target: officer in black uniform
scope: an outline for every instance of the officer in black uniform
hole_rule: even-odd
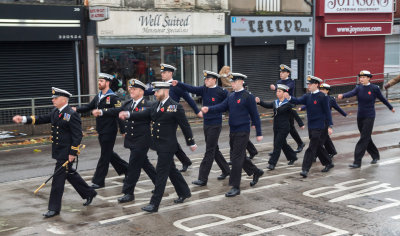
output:
[[[71,94],[64,90],[53,87],[52,90],[52,101],[55,108],[49,113],[45,115],[37,116],[33,115],[29,117],[17,115],[12,118],[15,123],[38,124],[42,124],[51,123],[52,139],[52,158],[56,159],[56,163],[55,170],[59,169],[68,159],[67,171],[64,170],[56,172],[52,181],[48,210],[43,216],[49,218],[58,215],[61,209],[61,202],[64,189],[65,179],[69,182],[79,194],[86,202],[82,205],[86,206],[90,205],[97,192],[86,183],[81,177],[72,167],[72,163],[78,154],[82,137],[81,120],[79,114],[72,110],[68,103]]]
[[[194,101],[190,95],[186,91],[179,87],[174,86],[169,89],[169,95],[171,99],[178,103],[179,103],[181,98],[183,98],[193,110],[197,116],[202,117],[199,109]],[[171,65],[167,64],[160,64],[161,74],[162,80],[171,84],[173,80],[173,75],[177,68]],[[182,149],[178,142],[178,148],[175,154],[176,156],[182,164],[181,172],[186,172],[188,168],[192,163],[191,161]],[[145,92],[145,96],[150,95],[154,95],[155,91],[150,89]]]
[[[110,162],[119,175],[127,173],[128,163],[124,160],[120,158],[118,154],[113,151],[114,146],[118,129],[118,122],[120,122],[121,133],[123,133],[123,123],[117,117],[111,116],[98,116],[96,119],[96,130],[98,133],[98,138],[101,149],[101,155],[97,165],[96,170],[92,179],[92,187],[96,189],[101,188],[105,186],[105,179],[107,175],[109,167]],[[89,104],[74,108],[77,112],[81,113],[96,109],[108,109],[121,107],[121,102],[117,95],[110,89],[110,84],[114,77],[108,74],[100,73],[98,80],[98,86],[101,91]]]
[[[134,189],[139,179],[142,167],[153,183],[155,185],[156,175],[156,171],[154,167],[150,162],[147,155],[151,143],[150,132],[150,119],[135,120],[131,119],[126,119],[125,122],[124,147],[130,149],[130,155],[128,173],[124,180],[124,184],[122,189],[123,197],[118,198],[118,202],[123,203],[135,200],[134,199]],[[129,91],[132,99],[126,102],[119,108],[115,108],[99,110],[95,110],[93,113],[102,116],[119,116],[120,112],[130,113],[128,112],[140,112],[150,108],[152,104],[143,98],[144,91],[149,88],[140,81],[132,78],[129,82]],[[124,118],[124,114],[120,115]]]
[[[184,112],[182,105],[176,102],[169,97],[169,93],[170,83],[162,82],[152,82],[158,102],[152,105],[151,108],[140,112],[129,112],[129,115],[122,112],[120,118],[130,118],[135,121],[145,119],[151,120],[151,135],[154,147],[157,152],[158,158],[156,169],[157,174],[156,179],[155,189],[149,205],[141,209],[148,212],[157,212],[165,189],[168,177],[173,185],[179,197],[173,202],[178,203],[183,203],[185,199],[191,197],[191,192],[185,180],[182,175],[176,167],[173,158],[178,148],[178,144],[176,134],[178,124],[185,137],[186,142],[192,151],[196,150],[197,146],[194,141],[191,129]]]
[[[271,90],[276,90],[278,84],[283,84],[289,87],[289,91],[288,92],[290,96],[294,96],[295,86],[295,82],[289,77],[292,70],[289,66],[282,64],[280,66],[280,80],[276,81],[276,85],[271,84],[270,86]],[[290,133],[292,137],[296,142],[298,146],[296,152],[301,152],[305,146],[305,145],[298,133],[294,125],[294,120],[295,118],[301,128],[303,126],[302,122],[297,113],[294,109],[292,112],[292,116],[290,118]]]
[[[296,160],[297,160],[296,153],[287,143],[286,139],[289,133],[290,129],[290,119],[293,105],[289,103],[287,99],[284,98],[284,92],[288,92],[289,88],[288,86],[278,83],[276,93],[278,99],[274,101],[269,103],[262,101],[256,96],[256,102],[263,107],[271,109],[272,108],[274,112],[273,116],[274,118],[273,122],[274,140],[274,147],[273,152],[268,162],[269,163],[268,170],[274,170],[277,162],[278,162],[282,149],[286,157],[289,162],[288,165],[293,165]]]

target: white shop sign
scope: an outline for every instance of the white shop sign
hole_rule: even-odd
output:
[[[393,13],[393,0],[325,0],[325,13]]]
[[[98,23],[98,36],[129,36],[180,35],[225,35],[225,17],[224,13],[205,13],[183,12],[143,12],[121,11],[111,11],[110,14],[109,20]]]

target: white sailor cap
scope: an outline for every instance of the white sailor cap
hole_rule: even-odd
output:
[[[110,81],[112,81],[114,78],[114,76],[106,73],[99,73],[98,75],[98,79],[104,79]]]
[[[287,85],[281,84],[277,84],[277,89],[284,90],[282,91],[288,92],[289,91],[289,87]]]
[[[52,87],[52,98],[57,98],[55,97],[63,96],[69,98],[73,95],[72,94],[65,90],[54,87]]]
[[[239,80],[243,80],[247,79],[247,76],[243,74],[239,73],[231,73],[231,77],[230,81],[232,82],[233,81]]]
[[[288,66],[284,64],[281,64],[280,67],[280,71],[283,72],[287,72],[291,73],[292,71],[292,69]]]
[[[372,78],[372,75],[370,71],[366,70],[362,70],[358,75],[358,77],[362,76],[366,76],[370,78]]]
[[[317,83],[319,84],[323,82],[323,80],[317,77],[312,75],[308,75],[307,78],[307,83]]]
[[[161,72],[168,71],[175,72],[175,71],[177,68],[171,65],[167,64],[160,64],[160,68]]]
[[[320,88],[323,88],[329,90],[331,89],[331,86],[330,85],[326,83],[322,83],[320,86]]]
[[[143,83],[140,81],[136,79],[130,79],[129,82],[129,88],[135,87],[136,88],[141,88],[143,90],[147,90],[148,88],[148,86],[147,86]]]
[[[169,89],[171,84],[167,82],[152,82],[152,86],[153,86],[155,91],[162,89]]]
[[[203,70],[204,79],[209,78],[213,78],[217,79],[220,78],[220,75],[217,73],[211,71]]]

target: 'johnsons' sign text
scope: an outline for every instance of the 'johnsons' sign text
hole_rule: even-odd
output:
[[[325,13],[389,13],[393,12],[393,0],[325,0]]]

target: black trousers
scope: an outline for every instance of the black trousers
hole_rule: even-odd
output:
[[[97,165],[96,170],[92,179],[92,183],[102,186],[105,184],[105,179],[107,175],[110,163],[119,175],[127,173],[128,163],[124,160],[116,153],[113,150],[116,138],[116,133],[114,134],[99,134],[98,139],[100,144],[101,150],[101,155]]]
[[[232,167],[229,181],[229,185],[236,188],[240,188],[242,168],[244,169],[246,173],[250,176],[254,174],[258,169],[252,162],[250,159],[246,158],[246,147],[248,143],[249,139],[249,132],[238,132],[236,133],[230,133],[230,142],[229,142],[231,150],[231,157]]]
[[[374,143],[373,142],[371,137],[375,118],[371,118],[357,118],[357,123],[360,134],[360,138],[356,145],[354,155],[354,164],[357,164],[361,165],[361,162],[364,155],[366,151],[370,154],[373,159],[380,159],[380,155],[378,150]]]
[[[325,142],[324,146],[326,150],[329,153],[327,154],[331,154],[336,155],[337,153],[336,149],[329,135],[328,136]]]
[[[328,155],[328,154],[323,145],[325,142],[328,135],[328,132],[327,127],[323,129],[309,129],[309,136],[310,142],[308,147],[305,153],[302,165],[302,170],[309,171],[312,165],[313,160],[315,156],[318,156],[321,162],[324,166],[331,164],[332,162]]]
[[[182,149],[181,145],[178,142],[178,149],[176,153],[175,154],[178,159],[182,164],[183,165],[191,165],[192,163],[188,156],[186,154]]]
[[[219,149],[218,142],[219,137],[222,127],[221,125],[204,125],[203,129],[205,138],[206,146],[206,151],[203,159],[200,165],[198,179],[207,182],[208,178],[214,159],[222,171],[223,174],[229,174],[230,170],[229,166],[227,162],[222,154]]]
[[[268,162],[269,164],[276,165],[279,159],[281,152],[282,149],[288,161],[295,160],[297,159],[296,154],[292,148],[287,144],[287,140],[286,139],[289,133],[289,129],[283,130],[275,130],[274,128],[274,145],[273,152]]]
[[[68,163],[68,173],[66,169],[63,169],[53,176],[52,183],[48,208],[48,210],[57,211],[61,211],[61,202],[64,190],[65,180],[66,180],[71,184],[81,197],[83,200],[92,196],[96,193],[94,189],[90,187],[72,167],[72,163]],[[64,164],[66,160],[57,160],[55,170],[59,168]]]
[[[258,154],[258,152],[256,148],[253,143],[249,140],[247,145],[246,148],[250,156],[254,156]]]
[[[154,194],[152,195],[150,203],[158,207],[160,204],[162,197],[164,193],[168,177],[173,185],[178,196],[186,197],[190,196],[190,190],[185,180],[182,175],[176,167],[173,159],[174,153],[168,152],[158,152],[157,150],[158,158],[156,169],[156,174],[157,172],[156,178]]]
[[[156,171],[154,167],[150,162],[147,155],[149,148],[137,149],[139,148],[131,148],[129,163],[127,174],[124,180],[124,184],[122,190],[123,194],[133,194],[136,184],[139,179],[141,172],[142,168],[150,178],[154,185],[156,181]]]
[[[303,144],[303,141],[302,141],[300,136],[297,131],[294,124],[294,117],[292,116],[291,115],[289,119],[290,123],[290,134],[297,144],[299,146]]]

